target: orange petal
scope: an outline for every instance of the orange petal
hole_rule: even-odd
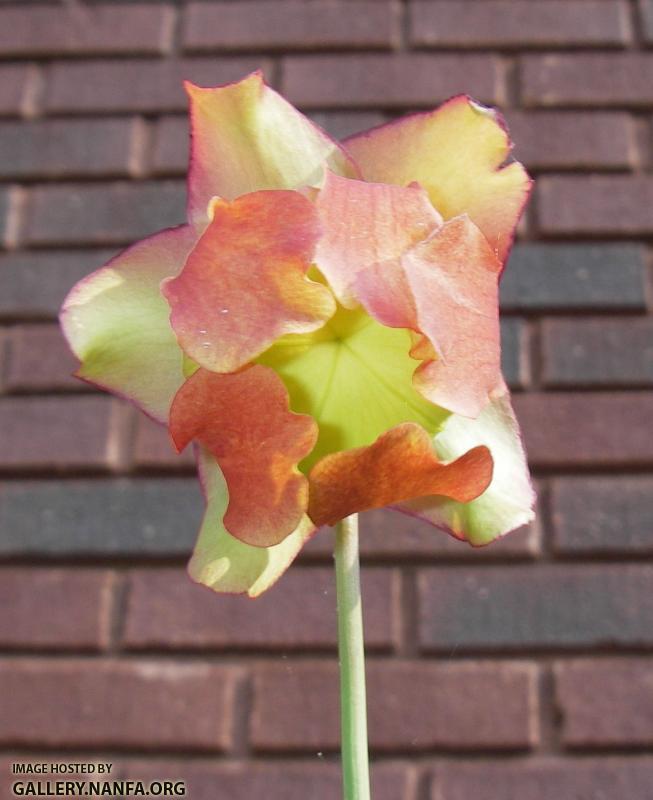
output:
[[[447,219],[467,213],[484,234],[498,258],[504,263],[512,242],[515,228],[530,193],[531,182],[523,166],[517,161],[504,166],[512,145],[501,115],[472,101],[469,97],[462,95],[453,98],[434,111],[411,115],[347,139],[345,145],[360,167],[366,180],[403,186],[416,180],[425,188],[435,208]]]
[[[162,290],[171,307],[170,321],[182,348],[192,359],[207,369],[218,372],[233,372],[268,348],[278,338],[289,333],[307,333],[319,329],[336,310],[334,298],[326,287],[306,278],[319,232],[319,224],[314,205],[299,193],[291,191],[260,191],[242,197],[232,202],[215,201],[212,221],[188,258],[180,275],[163,283]]]
[[[479,496],[489,485],[492,475],[492,458],[487,447],[478,446],[448,464],[439,461],[426,431],[414,423],[405,423],[390,430],[381,436],[371,445],[326,456],[315,465],[309,475],[310,487],[309,516],[316,525],[331,524],[351,514],[381,507],[420,497],[436,495],[467,502]]]
[[[426,194],[419,186],[402,187],[367,183],[340,177],[327,171],[325,182],[316,201],[323,227],[323,235],[318,243],[316,261],[341,303],[348,308],[354,308],[358,303],[354,287],[357,277],[364,269],[377,266],[380,271],[389,271],[405,250],[428,236],[441,222],[441,218],[430,203]]]
[[[287,393],[280,378],[270,368],[254,365],[234,374],[216,374],[200,368],[181,388],[173,401],[170,417],[170,433],[179,452],[194,439],[214,456],[225,478],[229,495],[229,502],[223,525],[233,536],[248,544],[266,548],[278,544],[298,527],[306,510],[308,497],[308,481],[295,467],[314,447],[317,437],[317,425],[310,417],[289,412]]]
[[[500,266],[482,232],[464,215],[448,222],[426,241],[416,246],[404,256],[403,265],[417,309],[418,330],[426,335],[438,357],[421,365],[414,376],[415,387],[430,401],[456,413],[475,418],[502,384],[500,361],[500,335],[498,313],[498,278]],[[422,343],[411,351],[414,356],[428,354]]]
[[[464,504],[446,498],[426,497],[398,504],[395,509],[426,520],[475,546],[484,545],[529,522],[534,518],[533,510],[535,499],[519,429],[511,404],[509,391],[505,387],[481,413],[477,419],[471,420],[455,415],[449,417],[434,438],[434,447],[440,457],[448,460],[460,457],[472,447],[482,444],[490,449],[494,465],[492,479],[487,489],[479,496]]]

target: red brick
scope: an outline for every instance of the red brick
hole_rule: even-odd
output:
[[[60,185],[35,188],[31,194],[24,234],[25,240],[31,244],[43,245],[80,243],[93,244],[128,244],[164,228],[185,222],[185,188],[182,182],[162,182],[97,184],[93,185]]]
[[[131,563],[145,559],[176,559],[180,570],[192,549],[202,516],[203,505],[199,483],[196,479],[147,479],[140,477],[133,479],[70,479],[63,481],[53,476],[47,480],[8,480],[0,486],[0,556],[4,558],[65,559],[129,559]]]
[[[514,394],[513,402],[524,432],[527,452],[531,463],[537,466],[640,466],[653,464],[653,439],[645,434],[650,428],[650,421],[653,415],[653,393],[644,392],[632,393],[621,392],[599,393],[553,393]]]
[[[4,392],[5,378],[8,367],[9,346],[8,339],[8,329],[0,328],[0,393]]]
[[[305,569],[293,568],[274,587],[254,604],[239,596],[221,597],[191,582],[183,571],[178,569],[145,570],[130,573],[127,614],[123,641],[128,648],[276,648],[334,648],[337,644],[335,587],[333,569]],[[396,638],[399,575],[389,569],[365,569],[363,577],[366,644],[373,648],[391,648]]]
[[[89,389],[88,385],[73,377],[73,372],[78,368],[79,362],[72,354],[62,335],[60,328],[55,325],[38,325],[36,326],[19,326],[9,329],[7,337],[9,348],[8,363],[4,373],[4,387],[10,391],[25,391],[72,390]]]
[[[231,59],[189,59],[180,61],[164,60],[135,60],[129,59],[87,62],[55,62],[49,67],[45,105],[49,112],[72,112],[76,113],[130,111],[140,113],[163,111],[186,111],[188,102],[181,83],[185,78],[204,86],[214,86],[240,79],[255,69],[267,66],[260,58],[244,57]]]
[[[151,166],[153,174],[184,174],[188,166],[190,138],[188,121],[186,117],[163,117],[156,125],[155,139],[151,159]]]
[[[232,668],[200,663],[64,659],[8,659],[0,662],[0,679],[3,689],[0,699],[0,743],[11,746],[72,747],[118,747],[123,748],[220,751],[229,748],[234,685],[238,672]]]
[[[500,323],[501,333],[501,364],[504,377],[510,388],[525,388],[530,382],[531,369],[530,364],[530,332],[528,324],[525,320],[514,318],[503,318]]]
[[[133,123],[129,120],[108,119],[104,120],[48,120],[29,122],[5,122],[0,125],[0,178],[26,178],[41,177],[54,178],[78,175],[125,175],[129,172]]]
[[[26,789],[28,780],[36,778],[46,779],[51,777],[49,774],[20,774],[14,773],[14,764],[24,765],[37,763],[45,765],[48,771],[53,763],[61,764],[63,760],[52,754],[40,752],[36,755],[28,754],[9,754],[0,756],[0,800],[11,800],[18,795],[13,789],[14,784],[20,782]],[[62,780],[86,778],[86,775],[60,775],[55,774],[51,776]],[[96,756],[90,756],[87,762],[96,764],[106,759]],[[115,760],[110,777],[118,777]],[[47,791],[46,783],[42,782],[40,788],[43,794]],[[55,791],[55,784],[51,784],[52,795]],[[36,782],[32,790],[37,791]]]
[[[0,645],[10,648],[101,649],[108,644],[110,629],[111,595],[114,578],[109,571],[85,569],[43,569],[23,567],[7,567],[0,570],[0,607],[12,612],[0,615]]]
[[[649,235],[653,232],[653,179],[646,176],[567,176],[563,177],[543,177],[537,183],[537,226],[543,235],[596,235],[600,236]]]
[[[524,57],[521,72],[521,83],[524,105],[529,106],[619,106],[650,107],[653,103],[650,88],[653,77],[653,55],[641,53],[629,53],[619,54],[599,53],[574,55],[566,54],[552,54]]]
[[[5,57],[29,55],[39,56],[69,54],[74,55],[108,53],[160,53],[165,52],[172,34],[173,10],[163,5],[131,3],[118,8],[114,5],[82,6],[5,8],[0,11],[0,49]]]
[[[640,18],[642,23],[644,40],[649,44],[653,43],[653,0],[639,0]]]
[[[653,782],[653,758],[603,757],[592,759],[537,758],[517,761],[464,763],[460,761],[435,767],[430,800],[518,800],[601,800],[633,800],[646,797]]]
[[[241,762],[216,764],[201,760],[169,762],[153,761],[138,761],[128,763],[123,769],[127,778],[135,780],[183,780],[186,784],[187,796],[195,800],[249,800],[259,797],[271,800],[332,800],[342,794],[340,767],[333,763],[300,762],[285,760],[279,763]],[[389,762],[373,764],[371,768],[371,787],[374,800],[413,800],[411,770],[407,765]]]
[[[557,705],[562,718],[561,735],[564,744],[573,748],[620,746],[653,746],[653,662],[649,659],[610,659],[606,660],[579,660],[557,664],[555,671]]]
[[[187,51],[216,50],[251,50],[259,48],[289,50],[334,47],[391,47],[399,42],[399,5],[389,0],[360,0],[354,3],[343,0],[331,0],[306,3],[301,0],[278,0],[272,4],[265,0],[241,0],[236,4],[230,2],[192,3],[187,7],[183,43]]]
[[[571,555],[583,555],[589,553],[612,554],[653,554],[653,503],[653,478],[646,476],[621,476],[617,477],[572,477],[558,478],[552,481],[550,494],[552,511],[553,543],[556,552]]]
[[[167,428],[140,414],[137,419],[134,449],[134,463],[136,467],[182,471],[187,471],[196,467],[192,447],[187,447],[181,454],[177,453],[172,445]]]
[[[11,191],[10,189],[0,190],[0,245],[6,244],[9,238],[14,238],[9,232],[9,224],[8,220],[12,202]]]
[[[383,114],[371,111],[364,112],[352,111],[332,111],[328,112],[318,112],[310,114],[311,118],[334,138],[341,140],[356,133],[362,132],[378,126],[387,121]]]
[[[615,0],[607,3],[601,0],[487,0],[479,3],[475,0],[419,0],[411,5],[410,41],[418,45],[473,47],[497,46],[519,48],[539,46],[617,46],[626,44],[630,38],[629,10],[626,2]]]
[[[433,106],[454,94],[465,92],[484,102],[496,102],[501,92],[498,63],[491,55],[433,55],[420,53],[389,55],[374,54],[300,56],[285,59],[283,65],[283,91],[290,101],[306,108],[335,107],[398,107]]]
[[[217,796],[232,800],[251,800],[258,797],[274,800],[305,800],[309,798],[332,798],[337,796],[340,789],[340,775],[337,766],[317,763],[305,764],[289,763],[284,760],[280,765],[249,763],[216,764],[179,761],[175,763],[139,762],[127,765],[125,772],[128,779],[149,781],[156,780],[184,780],[187,796],[195,800],[214,800]]]
[[[515,146],[514,155],[532,170],[589,169],[622,169],[633,167],[635,152],[631,115],[623,112],[575,112],[535,111],[531,112],[509,112],[507,121]]]
[[[591,243],[544,244],[535,242],[516,246],[512,251],[507,269],[501,279],[501,308],[524,312],[537,313],[550,310],[558,313],[564,311],[617,311],[646,312],[647,255],[642,246],[631,242],[619,243]]]
[[[360,526],[360,546],[362,556],[366,559],[417,559],[422,564],[425,559],[444,560],[464,560],[514,558],[533,558],[539,550],[540,535],[537,523],[519,530],[495,543],[490,547],[474,548],[423,521],[389,509],[368,511],[361,515]],[[333,552],[334,540],[331,529],[325,528],[310,540],[303,552],[312,555],[329,555]]]
[[[519,663],[483,663],[383,662],[368,660],[367,669],[370,744],[374,750],[475,749],[523,749],[535,744],[534,715],[536,711],[535,672],[530,665]],[[269,751],[290,750],[337,749],[339,744],[339,716],[337,664],[323,661],[288,661],[284,664],[260,662],[254,669],[254,692],[250,739],[257,749]]]
[[[66,295],[74,284],[93,270],[99,267],[115,254],[113,250],[85,250],[72,251],[58,250],[50,252],[22,252],[10,253],[0,256],[0,316],[11,319],[55,319]]]
[[[108,397],[60,397],[28,398],[4,398],[0,403],[0,428],[3,432],[0,447],[0,466],[4,468],[41,468],[106,467],[108,462],[108,448],[112,402]]]
[[[596,318],[579,320],[552,319],[544,321],[541,330],[542,354],[542,380],[549,386],[597,385],[653,386],[653,320],[645,318],[621,319]]]
[[[34,67],[26,64],[14,64],[10,65],[1,65],[0,70],[0,115],[17,115],[25,110],[26,89],[34,71]]]
[[[421,570],[418,576],[419,637],[423,649],[438,652],[490,650],[496,651],[556,648],[621,647],[651,646],[653,642],[653,567],[641,565],[602,564],[598,565],[535,565],[527,567],[488,567],[434,568]]]

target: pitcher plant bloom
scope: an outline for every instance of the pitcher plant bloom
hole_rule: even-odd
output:
[[[511,143],[499,114],[460,95],[434,110],[394,121],[338,144],[267,85],[259,72],[241,81],[210,90],[187,84],[192,131],[187,223],[139,241],[76,285],[64,303],[60,319],[68,342],[81,362],[78,377],[128,399],[167,428],[176,450],[194,445],[206,502],[205,515],[189,568],[193,579],[219,592],[261,594],[281,575],[316,529],[360,511],[388,506],[426,520],[473,545],[484,545],[532,519],[534,498],[519,433],[500,366],[498,284],[531,183],[522,165],[509,159]]]

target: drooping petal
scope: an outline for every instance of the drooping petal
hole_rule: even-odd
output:
[[[260,72],[255,72],[241,81],[215,88],[200,88],[190,83],[184,84],[190,99],[191,131],[192,135],[188,187],[190,221],[206,220],[208,205],[212,197],[217,196],[230,200],[244,194],[264,189],[293,189],[305,186],[315,186],[321,181],[324,165],[344,175],[356,175],[357,171],[351,159],[337,143],[266,84]]]
[[[508,390],[504,389],[503,393],[484,409],[476,420],[472,420],[453,415],[446,421],[441,432],[436,435],[434,442],[438,456],[444,459],[453,459],[481,444],[488,447],[494,462],[494,470],[491,484],[480,496],[468,503],[442,498],[424,498],[397,505],[398,509],[422,518],[448,531],[456,537],[477,546],[487,544],[499,537],[531,521],[534,517],[535,494],[530,481],[527,463],[517,423],[511,405]]]
[[[201,449],[198,455],[199,471],[207,505],[203,521],[188,569],[191,579],[217,592],[243,594],[254,598],[270,588],[289,566],[303,546],[317,529],[305,514],[295,530],[280,543],[269,547],[258,547],[245,543],[231,535],[224,526],[223,519],[229,500],[227,486],[217,462],[208,451]]]
[[[486,446],[476,447],[447,465],[438,459],[429,436],[420,426],[413,423],[405,423],[386,432],[371,445],[326,456],[315,465],[309,475],[310,487],[309,516],[316,525],[331,524],[353,513],[382,507],[426,495],[441,495],[465,503],[478,496],[489,485],[492,475],[492,459]]]
[[[414,374],[415,387],[432,402],[459,414],[476,417],[491,397],[502,385],[500,358],[500,336],[498,306],[498,280],[500,265],[481,232],[466,215],[447,222],[426,241],[416,246],[404,256],[403,265],[417,310],[417,327],[428,339],[436,354],[436,358],[425,361]],[[413,355],[424,350],[419,346],[412,351]]]
[[[515,228],[529,195],[531,182],[522,165],[516,162],[503,166],[510,153],[511,142],[502,118],[496,111],[479,105],[466,96],[456,96],[434,111],[411,115],[348,139],[345,145],[360,167],[365,180],[404,186],[416,180],[426,189],[435,208],[447,219],[467,213],[484,234],[500,261],[505,261],[512,242]]]
[[[193,250],[179,276],[163,284],[162,290],[171,307],[170,320],[182,348],[195,361],[209,370],[220,372],[232,372],[262,353],[278,338],[285,334],[310,332],[320,328],[336,309],[335,300],[328,288],[306,277],[319,233],[319,223],[314,205],[299,193],[291,191],[260,191],[242,197],[232,202],[215,201],[213,219]]]
[[[443,221],[430,203],[426,194],[419,186],[403,187],[367,183],[340,177],[328,171],[316,203],[324,229],[316,253],[317,264],[328,280],[340,302],[347,308],[354,308],[359,302],[353,291],[357,276],[362,270],[376,266],[380,272],[396,269],[396,262],[407,249],[425,238]]]
[[[60,319],[64,333],[72,350],[82,363],[77,373],[78,377],[132,400],[147,413],[159,421],[166,422],[171,401],[184,379],[182,368],[183,355],[169,322],[169,307],[160,292],[160,281],[179,272],[196,239],[195,230],[186,226],[160,232],[132,246],[81,281],[71,290],[63,305]]]
[[[234,374],[217,374],[201,368],[190,377],[175,396],[170,413],[170,432],[178,451],[194,440],[210,452],[218,462],[228,488],[229,503],[224,519],[225,528],[236,538],[250,545],[265,547],[279,544],[299,526],[307,508],[308,494],[307,480],[295,467],[311,450],[317,438],[317,425],[310,417],[293,413],[288,410],[288,396],[281,380],[271,369],[256,364]]]

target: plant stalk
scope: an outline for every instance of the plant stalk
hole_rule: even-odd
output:
[[[341,714],[341,752],[344,794],[344,800],[370,800],[369,765],[367,731],[364,646],[359,559],[358,530],[358,515],[354,514],[339,522],[336,527],[335,557],[340,678]]]

